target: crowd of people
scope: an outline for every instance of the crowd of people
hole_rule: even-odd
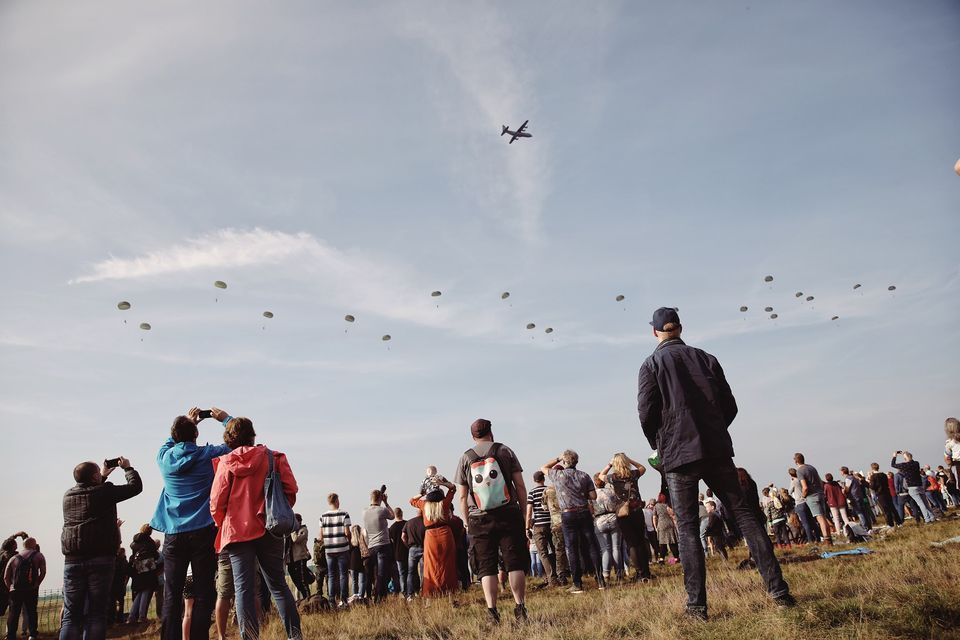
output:
[[[743,540],[772,600],[781,608],[795,605],[774,551],[776,547],[868,537],[882,517],[888,527],[932,521],[959,504],[960,422],[947,419],[945,465],[922,468],[908,451],[896,451],[886,472],[875,461],[865,474],[841,466],[838,479],[818,472],[801,453],[795,453],[787,486],[758,486],[746,470],[735,466],[728,428],[738,408],[716,357],[683,343],[677,310],[661,307],[650,322],[659,345],[639,370],[638,409],[642,429],[654,453],[643,464],[621,451],[593,475],[579,469],[579,454],[570,448],[533,471],[528,491],[522,464],[511,448],[495,439],[491,421],[479,418],[469,427],[472,444],[460,457],[451,482],[432,465],[407,505],[418,514],[405,520],[402,506],[391,506],[385,485],[370,492],[370,503],[355,523],[331,492],[310,552],[308,526],[292,511],[299,489],[286,455],[257,443],[252,420],[218,409],[192,409],[176,419],[156,458],[164,482],[153,518],[132,539],[129,559],[122,544],[116,505],[143,492],[141,478],[127,458],[78,464],[74,470],[75,485],[64,494],[62,548],[65,560],[61,640],[104,638],[107,624],[123,621],[128,579],[135,594],[127,622],[145,620],[154,598],[164,640],[209,638],[211,623],[223,639],[233,610],[241,639],[258,638],[261,621],[272,604],[288,638],[302,638],[299,607],[320,603],[319,608],[339,609],[396,598],[454,597],[479,581],[491,623],[499,624],[498,591],[509,589],[516,621],[527,620],[527,576],[536,565],[543,569],[532,589],[567,588],[573,595],[584,592],[584,575],[601,591],[613,583],[647,584],[655,577],[651,564],[682,563],[689,617],[707,619],[706,558],[713,553],[727,559],[727,548]],[[31,637],[36,638],[36,596],[46,565],[36,541],[20,531],[3,542],[4,609],[9,601],[8,638],[13,640],[22,611],[26,611]],[[223,424],[223,445],[198,445],[199,423],[210,417]],[[637,484],[649,465],[660,473],[660,492],[644,501]],[[126,482],[115,486],[107,477],[122,468]],[[299,597],[288,588],[288,575]]]

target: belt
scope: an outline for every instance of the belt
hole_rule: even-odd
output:
[[[588,507],[580,507],[576,508],[564,509],[561,511],[564,513],[571,513],[584,512],[588,511]]]

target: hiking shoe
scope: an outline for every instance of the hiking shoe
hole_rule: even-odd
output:
[[[775,597],[774,601],[779,608],[790,608],[795,607],[797,603],[795,599],[791,594],[788,593],[784,595],[776,598]]]
[[[601,575],[597,575],[597,586],[598,590],[605,590],[606,588],[606,582],[605,578]]]
[[[580,594],[584,593],[584,591],[582,585],[574,585],[569,591],[569,593],[574,594]]]
[[[515,618],[518,622],[526,622],[528,618],[527,611],[525,605],[525,604],[516,604],[514,612]]]
[[[706,607],[692,607],[688,606],[685,610],[685,616],[691,619],[701,621],[707,621],[708,619]]]
[[[499,625],[501,620],[498,612],[496,608],[488,608],[488,619],[491,624],[495,625]]]

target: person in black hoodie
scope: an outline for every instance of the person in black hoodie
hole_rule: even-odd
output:
[[[92,462],[83,462],[75,467],[73,475],[77,484],[66,492],[63,498],[63,510],[64,522],[61,539],[62,551],[65,557],[63,594],[64,598],[60,640],[95,640],[104,639],[106,632],[106,614],[110,599],[117,550],[122,545],[117,517],[117,504],[141,493],[143,488],[139,474],[125,457],[119,457],[116,466],[109,466],[105,461],[102,467]],[[115,485],[105,480],[117,468],[123,468],[125,475],[126,485]]]
[[[131,551],[130,562],[131,588],[134,595],[128,622],[133,623],[143,622],[147,620],[151,600],[160,587],[159,576],[161,565],[161,558],[158,550],[160,542],[152,538],[153,529],[147,524],[143,524],[130,545]]]
[[[732,513],[745,539],[770,596],[781,607],[795,606],[795,602],[783,577],[770,540],[758,519],[757,511],[744,495],[733,460],[734,451],[728,429],[737,414],[737,404],[718,361],[714,356],[685,344],[681,338],[682,326],[676,309],[663,307],[654,312],[651,324],[658,346],[642,365],[638,378],[638,413],[644,435],[659,456],[678,523],[680,555],[688,598],[686,614],[696,619],[707,620],[706,575],[705,561],[699,537],[698,489],[701,479],[709,486]]]

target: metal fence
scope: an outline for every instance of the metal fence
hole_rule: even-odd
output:
[[[63,604],[63,594],[61,589],[53,590],[40,590],[38,604],[38,631],[43,634],[56,633],[60,628],[60,621]],[[124,613],[128,614],[132,605],[133,593],[127,591],[124,604]],[[156,618],[155,603],[155,596],[150,608],[150,618]],[[21,623],[22,635],[27,636],[25,616]]]

